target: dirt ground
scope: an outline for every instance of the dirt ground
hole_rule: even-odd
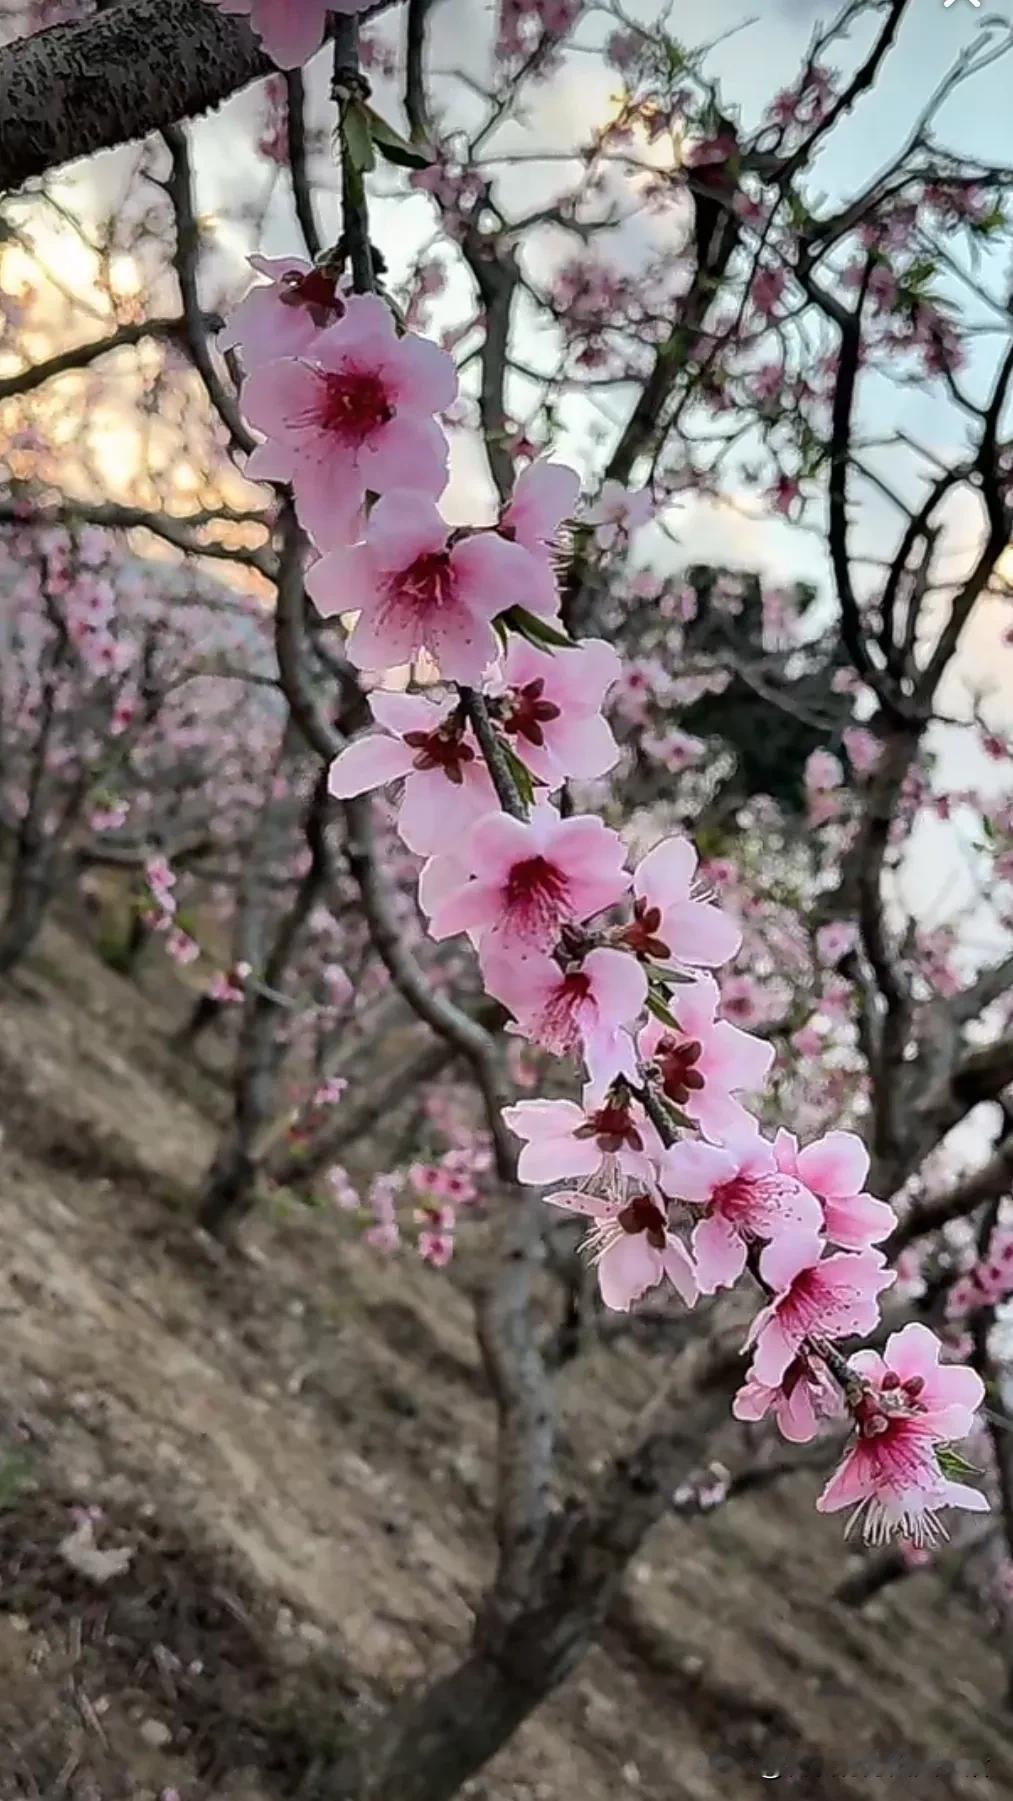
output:
[[[0,999],[0,1801],[274,1801],[313,1793],[314,1772],[364,1712],[454,1658],[491,1558],[486,1470],[491,1427],[462,1278],[377,1259],[342,1218],[281,1199],[249,1228],[250,1257],[216,1261],[197,1242],[188,1222],[195,1184],[209,1157],[225,1096],[167,1044],[186,1002],[149,966],[136,983],[110,972],[76,936],[54,925],[35,959]],[[804,1476],[695,1520],[670,1518],[648,1542],[600,1647],[466,1792],[485,1801],[729,1801],[785,1789],[807,1801],[872,1801],[872,1797],[992,1801],[1013,1792],[1013,1754],[1001,1663],[968,1602],[938,1575],[920,1573],[857,1614],[829,1598],[850,1560],[836,1523],[812,1512],[813,1478]],[[650,1353],[630,1346],[597,1351],[562,1381],[566,1441],[584,1456],[608,1448],[658,1377]]]

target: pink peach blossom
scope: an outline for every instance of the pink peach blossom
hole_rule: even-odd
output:
[[[756,1131],[733,1134],[721,1148],[701,1140],[681,1139],[668,1149],[661,1160],[659,1179],[664,1192],[706,1211],[691,1235],[700,1291],[706,1294],[735,1284],[745,1268],[749,1243],[759,1240],[770,1240],[787,1231],[819,1231],[822,1211],[816,1198],[798,1181],[778,1172],[773,1146]]]
[[[807,1443],[816,1436],[822,1418],[842,1412],[842,1403],[831,1383],[816,1364],[801,1354],[788,1365],[778,1385],[768,1386],[758,1381],[750,1370],[743,1385],[732,1400],[733,1417],[746,1422],[759,1422],[772,1411],[780,1434],[791,1443]]]
[[[691,894],[697,863],[697,852],[685,837],[672,837],[661,842],[640,861],[634,873],[635,915],[633,923],[622,933],[622,942],[651,961],[682,966],[718,966],[734,956],[741,942],[741,933],[735,923],[716,906]]]
[[[823,1229],[829,1241],[845,1250],[862,1250],[887,1238],[896,1223],[896,1216],[891,1206],[862,1191],[869,1167],[869,1154],[858,1135],[835,1131],[799,1150],[795,1136],[781,1129],[776,1136],[774,1146],[778,1170],[801,1181],[823,1204]]]
[[[630,537],[651,518],[654,508],[653,498],[649,489],[628,490],[618,481],[609,478],[603,484],[597,499],[585,514],[586,521],[595,527],[595,539],[603,549],[612,548],[623,539]]]
[[[406,663],[422,648],[430,652],[446,678],[477,684],[499,648],[490,621],[526,591],[526,559],[524,553],[489,530],[453,539],[434,502],[420,493],[394,490],[384,495],[371,512],[365,542],[329,552],[313,565],[307,577],[307,587],[324,616],[356,611],[360,615],[346,646],[350,660],[361,668],[384,669]]]
[[[546,556],[550,553],[561,523],[574,512],[580,495],[580,478],[576,471],[566,465],[538,459],[518,476],[510,501],[502,511],[499,530],[529,550]]]
[[[528,553],[529,589],[523,606],[539,618],[552,619],[558,611],[559,596],[552,560],[552,553],[562,522],[574,512],[581,491],[578,473],[566,465],[540,460],[526,468],[517,479],[511,499],[502,510],[497,530]]]
[[[584,1106],[568,1099],[526,1099],[503,1109],[503,1117],[514,1134],[526,1141],[518,1159],[518,1178],[524,1183],[537,1186],[568,1179],[596,1177],[608,1163],[632,1175],[648,1176],[651,1166],[646,1147],[660,1147],[649,1121],[632,1099],[613,1092],[597,1108],[590,1099]]]
[[[726,1022],[716,1020],[720,992],[713,977],[706,974],[680,986],[670,1005],[678,1022],[675,1029],[652,1017],[637,1040],[642,1061],[656,1064],[665,1096],[697,1123],[706,1136],[720,1142],[729,1132],[749,1130],[750,1116],[735,1096],[739,1091],[754,1092],[762,1086],[774,1057],[772,1046]]]
[[[462,852],[475,878],[445,897],[434,913],[430,930],[438,940],[470,928],[492,933],[499,947],[521,954],[553,947],[562,925],[587,919],[620,900],[631,879],[623,867],[624,848],[619,836],[591,814],[564,819],[547,803],[535,807],[526,822],[497,813],[478,823]]]
[[[869,1332],[878,1321],[879,1295],[895,1281],[895,1272],[887,1268],[881,1253],[872,1250],[823,1256],[823,1239],[813,1230],[781,1234],[765,1247],[759,1266],[761,1278],[773,1294],[773,1300],[756,1315],[747,1337],[747,1346],[756,1344],[752,1373],[763,1385],[775,1387],[810,1335],[831,1340]]]
[[[594,1221],[585,1243],[597,1266],[599,1287],[604,1304],[613,1310],[628,1311],[632,1304],[667,1277],[687,1306],[694,1303],[697,1293],[692,1263],[684,1245],[669,1228],[664,1200],[650,1191],[633,1192],[625,1201],[609,1201],[581,1191],[565,1190],[545,1197],[549,1204],[583,1215]]]
[[[856,948],[858,941],[858,928],[852,921],[837,920],[830,922],[819,928],[816,934],[816,950],[821,962],[834,965]]]
[[[975,1411],[984,1398],[984,1386],[974,1370],[939,1364],[940,1343],[926,1327],[913,1323],[889,1338],[883,1358],[871,1351],[856,1353],[849,1365],[859,1386],[857,1398],[849,1398],[858,1436],[816,1503],[819,1510],[827,1513],[851,1505],[855,1509],[849,1527],[862,1519],[866,1539],[877,1544],[899,1532],[921,1546],[945,1535],[935,1515],[945,1506],[987,1512],[988,1500],[981,1492],[945,1477],[936,1447],[970,1432]]]
[[[307,355],[321,332],[336,323],[344,311],[344,302],[335,279],[298,257],[269,258],[254,256],[249,259],[252,268],[269,279],[251,288],[232,312],[218,341],[221,349],[239,348],[246,372],[275,360]]]
[[[346,747],[330,766],[329,785],[331,794],[343,800],[402,779],[405,784],[396,828],[405,845],[417,855],[429,856],[439,851],[448,840],[468,833],[478,820],[496,809],[496,792],[469,732],[463,728],[454,699],[437,702],[422,696],[377,690],[370,697],[370,710],[383,731],[360,737]]]
[[[966,1365],[941,1362],[942,1345],[935,1333],[918,1321],[889,1336],[882,1356],[871,1350],[858,1351],[850,1360],[850,1366],[882,1401],[893,1396],[912,1406],[941,1443],[967,1437],[974,1424],[974,1417],[986,1394],[978,1372]]]
[[[434,344],[409,334],[398,338],[389,308],[375,296],[352,296],[347,301],[342,319],[318,335],[312,346],[312,361],[285,358],[254,370],[243,385],[242,402],[248,421],[268,440],[251,455],[246,468],[250,478],[291,481],[300,516],[320,548],[346,544],[356,536],[366,491],[381,494],[397,487],[435,496],[446,483],[447,441],[433,414],[452,404],[458,383],[452,360]]]
[[[554,789],[570,776],[589,781],[607,772],[618,761],[619,751],[612,733],[600,711],[605,696],[621,670],[620,660],[613,648],[602,640],[589,639],[553,655],[542,651],[521,638],[512,636],[501,672],[505,691],[500,703],[503,730],[511,737],[515,751],[534,776]]]
[[[612,1083],[621,1075],[633,1082],[637,1080],[636,1058],[630,1031],[642,1015],[647,995],[647,980],[636,960],[614,949],[598,948],[565,970],[548,954],[523,956],[482,944],[482,963],[486,989],[509,1009],[521,1034],[557,1056],[583,1055],[590,1078],[590,1095],[596,1102],[604,1097]]]

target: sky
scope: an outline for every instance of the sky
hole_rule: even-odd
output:
[[[816,169],[819,187],[830,202],[859,188],[897,151],[926,101],[957,59],[980,51],[1013,26],[1013,1],[912,0],[897,42],[872,92],[834,134]],[[793,80],[812,32],[838,11],[821,0],[679,0],[667,9],[656,0],[625,0],[626,16],[648,23],[665,11],[687,45],[714,44],[709,65],[719,78],[725,103],[752,125],[776,90]],[[258,246],[234,215],[250,193],[250,125],[263,100],[248,94],[193,130],[199,209],[207,224],[210,250],[204,300],[217,300],[220,286],[239,287],[250,247],[275,254],[300,248],[284,181],[278,181]],[[689,501],[671,519],[678,542],[675,550],[648,532],[642,550],[674,564],[708,560],[759,570],[776,582],[805,577],[829,594],[829,574],[821,535],[764,516],[759,505],[745,497],[738,508]],[[592,7],[556,77],[534,90],[520,121],[506,124],[486,147],[491,154],[567,152],[613,115],[620,78],[594,54],[615,23]],[[1013,163],[1009,97],[1012,57],[978,74],[947,101],[934,127],[941,142],[962,154]],[[862,399],[871,427],[889,437],[908,430],[946,460],[962,452],[964,424],[937,384],[897,385],[871,377]],[[437,96],[454,92],[456,117],[466,120],[470,101],[455,72],[483,75],[493,8],[476,0],[441,0],[432,13],[432,58]],[[989,702],[1000,719],[1011,717],[1013,653],[998,646],[1009,615],[991,606],[974,625],[964,671],[973,683],[999,683]],[[418,195],[411,202],[378,200],[373,207],[374,234],[397,274],[435,223],[429,201]],[[472,518],[491,500],[480,448],[458,433],[447,510],[458,519]],[[115,153],[90,164],[66,183],[67,196],[87,218],[111,203],[130,153]],[[566,183],[567,167],[553,160],[496,170],[504,197],[528,209]],[[610,254],[629,267],[660,248],[678,249],[679,220],[639,217],[610,245]],[[898,515],[873,491],[865,491],[854,515],[857,547],[879,553],[896,538]],[[984,391],[1008,322],[992,317],[991,334],[974,347],[965,383],[979,393]],[[957,500],[950,523],[955,558],[969,555],[980,527],[976,502],[969,494]],[[569,407],[555,453],[582,462],[587,454],[588,408]],[[988,774],[967,749],[967,734],[952,733],[941,740],[953,782]],[[831,53],[831,64],[845,69],[861,58],[879,20],[873,15],[857,22],[851,42]],[[399,96],[381,80],[375,96],[380,109],[396,119]],[[322,101],[328,82],[326,55],[310,71],[310,88]],[[325,195],[320,206],[326,232],[338,226],[338,201]],[[893,441],[879,456],[897,479],[901,455]],[[1000,266],[989,273],[1001,294],[1013,271]],[[548,242],[527,252],[533,260],[557,254]],[[617,425],[624,414],[622,397],[610,403]],[[948,701],[958,711],[968,697],[954,693]]]

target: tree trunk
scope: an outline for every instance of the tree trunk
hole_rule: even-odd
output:
[[[217,1237],[245,1216],[252,1206],[259,1163],[257,1152],[258,1139],[272,1117],[277,1072],[282,1050],[277,1042],[277,1007],[267,996],[252,990],[246,996],[234,1082],[233,1119],[222,1138],[205,1182],[198,1217],[202,1229]]]
[[[326,835],[328,804],[327,767],[318,775],[304,820],[304,831],[311,859],[292,900],[278,924],[268,956],[254,965],[255,972],[246,986],[235,1075],[233,1121],[222,1140],[205,1183],[198,1219],[202,1228],[216,1236],[248,1212],[252,1204],[264,1130],[272,1119],[278,1070],[284,1051],[278,1032],[279,1007],[285,1004],[284,984],[312,910],[327,887],[331,874]],[[273,844],[270,815],[266,842]],[[264,902],[262,894],[254,897],[255,909]],[[258,937],[262,916],[258,913]]]
[[[405,1697],[327,1770],[317,1769],[304,1788],[305,1801],[449,1801],[469,1778],[484,1767],[567,1677],[594,1644],[618,1594],[628,1566],[652,1526],[670,1509],[672,1492],[706,1457],[710,1435],[726,1422],[729,1393],[739,1375],[738,1359],[714,1357],[701,1385],[702,1392],[667,1431],[653,1433],[627,1457],[614,1462],[587,1503],[572,1503],[555,1515],[531,1573],[527,1602],[504,1609],[494,1587],[478,1615],[471,1648],[456,1666],[421,1692]]]
[[[48,854],[48,846],[26,854],[19,848],[12,872],[6,910],[0,928],[0,976],[10,973],[31,949],[41,929],[54,889],[53,857]]]

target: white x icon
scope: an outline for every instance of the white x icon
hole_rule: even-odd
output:
[[[955,0],[943,0],[944,9],[949,9],[955,2]],[[976,8],[980,8],[981,0],[970,0],[970,3]]]

